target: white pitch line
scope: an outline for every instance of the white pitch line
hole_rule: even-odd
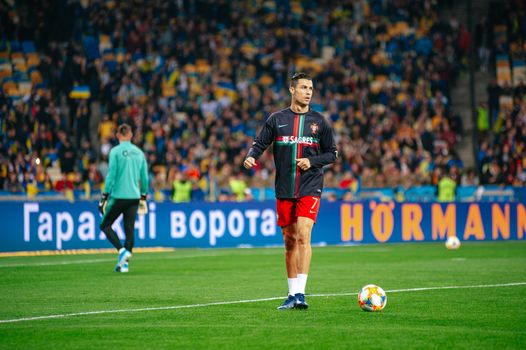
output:
[[[275,297],[244,300],[215,302],[199,304],[179,305],[171,306],[155,307],[128,309],[104,310],[82,312],[62,314],[49,315],[28,317],[13,319],[0,320],[0,323],[11,323],[27,321],[61,318],[90,315],[122,313],[130,313],[148,311],[170,310],[225,305],[249,303],[267,301],[280,300],[285,297],[281,296],[279,297]],[[480,285],[456,286],[447,286],[429,287],[415,288],[391,290],[387,290],[386,293],[394,293],[435,290],[454,289],[481,288],[507,287],[516,286],[522,286],[526,285],[526,282],[516,282],[512,283]],[[307,295],[310,297],[322,297],[345,296],[351,296],[359,294],[355,292],[351,292],[349,293],[312,294]]]
[[[411,288],[407,289],[387,290],[386,293],[392,293],[409,292],[418,291],[439,290],[456,289],[479,288],[485,288],[504,287],[519,286],[526,285],[526,282],[515,282],[513,283],[498,284],[480,285],[456,286],[443,286],[431,287]],[[319,297],[330,296],[348,296],[357,295],[357,293],[334,293],[332,294],[313,294],[307,296],[315,296]]]
[[[23,267],[57,266],[83,264],[91,264],[98,263],[115,261],[115,258],[105,258],[101,259],[88,259],[65,261],[53,261],[30,263],[32,262],[24,263],[0,264],[0,268]],[[144,257],[141,252],[141,260],[173,259],[199,258],[202,257],[214,257],[225,256],[225,254],[219,254],[215,253],[209,254],[183,255],[172,255],[160,257],[157,256],[153,257]],[[282,254],[282,252],[271,252],[262,250],[256,253],[252,252],[249,254],[266,255],[275,255]],[[387,249],[375,248],[375,249],[360,250],[359,253],[366,252],[366,253],[373,252],[387,252],[391,250]],[[239,254],[239,256],[245,256],[245,254]]]
[[[115,261],[115,258],[105,258],[101,259],[88,259],[65,261],[54,261],[35,263],[20,263],[4,264],[0,264],[0,268],[21,267],[29,267],[52,266],[67,265],[84,264],[88,264],[106,262]],[[161,257],[159,256],[143,256],[142,253],[138,253],[141,254],[140,260],[156,260],[185,259],[190,258],[213,257],[222,257],[227,255],[225,254],[209,253],[205,254],[183,255],[165,255]],[[273,252],[271,253],[262,251],[257,253],[252,252],[251,255],[257,254],[258,255],[272,255],[281,254],[281,252],[277,253]],[[246,256],[245,254],[241,254],[238,256]]]
[[[116,259],[86,259],[82,260],[65,261],[57,262],[52,262],[30,263],[22,263],[6,264],[0,265],[0,268],[21,267],[28,267],[49,266],[62,265],[83,264],[87,264],[103,262],[113,261]]]
[[[83,264],[87,264],[105,262],[115,261],[115,258],[106,258],[104,259],[85,259],[81,260],[61,261],[50,262],[32,263],[22,263],[4,264],[0,264],[0,268],[21,267],[28,267],[51,266],[66,265]],[[222,256],[217,254],[201,254],[197,255],[187,255],[165,256],[161,259],[180,259],[190,258],[209,257]],[[160,259],[162,258],[153,258],[141,256],[140,260],[151,260]]]

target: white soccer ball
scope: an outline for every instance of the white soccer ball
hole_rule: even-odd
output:
[[[461,245],[461,243],[457,236],[449,236],[446,241],[445,244],[446,248],[452,250],[458,249]]]
[[[387,300],[386,294],[384,290],[380,287],[374,284],[370,284],[363,287],[358,294],[358,303],[361,309],[365,311],[369,311],[373,312],[380,311],[386,306]]]

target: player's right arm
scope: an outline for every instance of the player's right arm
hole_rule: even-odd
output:
[[[244,164],[245,168],[249,169],[253,167],[256,163],[256,161],[269,146],[271,145],[275,138],[275,117],[273,113],[266,121],[263,127],[257,136],[254,140],[252,146],[248,152]]]
[[[105,194],[109,194],[113,188],[115,181],[116,174],[117,170],[117,155],[113,148],[110,152],[109,158],[109,162],[108,171],[104,185],[104,188],[103,193]]]

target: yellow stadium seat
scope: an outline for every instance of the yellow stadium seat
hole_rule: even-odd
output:
[[[14,63],[18,63],[16,62],[24,61],[25,63],[25,58],[23,53],[21,52],[15,52],[11,54],[11,61]]]
[[[27,66],[30,67],[38,66],[40,63],[40,57],[35,53],[30,53],[26,55],[27,61]]]
[[[49,95],[48,94],[49,90],[47,89],[42,88],[38,88],[36,91],[37,95],[42,97],[43,96]]]
[[[9,77],[13,74],[11,73],[13,72],[9,71],[0,70],[0,81],[7,77]]]
[[[5,90],[5,91],[8,96],[12,96],[12,97],[16,96],[20,96],[20,93],[18,89],[15,84],[15,87],[13,88],[9,88],[11,89]]]
[[[273,82],[273,78],[268,75],[264,74],[266,75],[262,75],[259,80],[259,83],[265,86],[268,86],[272,84]]]
[[[12,75],[12,67],[10,63],[2,63],[4,64],[0,64],[0,80],[6,77],[8,77]]]
[[[108,62],[112,61],[114,61],[116,60],[116,56],[111,52],[106,52],[108,53],[104,53],[102,57],[104,61]]]
[[[136,98],[138,103],[141,105],[145,105],[146,104],[148,100],[148,96],[146,95],[141,95]]]
[[[15,70],[21,72],[27,72],[28,68],[26,63],[25,60],[24,61],[20,61],[15,63]]]
[[[384,83],[388,81],[388,77],[385,75],[377,75],[375,78],[375,80],[383,84]]]
[[[118,52],[116,55],[116,59],[118,63],[122,63],[123,62],[129,58],[129,54],[121,52]]]
[[[102,34],[100,35],[99,36],[99,50],[100,52],[104,52],[105,50],[110,49],[112,48],[112,44],[110,38],[110,36]]]
[[[11,89],[15,89],[16,87],[16,83],[12,81],[8,81],[8,82],[3,83],[2,88],[4,91],[7,91]]]
[[[28,81],[26,82],[20,82],[18,85],[19,88],[19,92],[23,95],[27,95],[31,94],[32,87],[32,83]]]
[[[175,97],[176,95],[176,90],[174,86],[166,85],[165,84],[162,88],[162,91],[163,97]]]
[[[204,59],[197,59],[196,62],[196,66],[201,66],[208,65],[208,62]]]
[[[190,64],[186,64],[183,68],[185,72],[190,73],[196,73],[196,69],[195,65]]]
[[[41,73],[37,70],[33,70],[30,74],[30,79],[32,83],[32,84],[37,85],[35,84],[40,84],[44,81],[43,80]]]

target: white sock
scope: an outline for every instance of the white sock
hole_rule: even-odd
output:
[[[288,293],[289,295],[293,295],[296,293],[297,293],[298,282],[298,278],[288,278]]]
[[[297,293],[305,294],[305,290],[308,276],[307,274],[298,274],[297,277]]]
[[[118,253],[120,254],[125,250],[124,246],[123,248],[119,249]]]

